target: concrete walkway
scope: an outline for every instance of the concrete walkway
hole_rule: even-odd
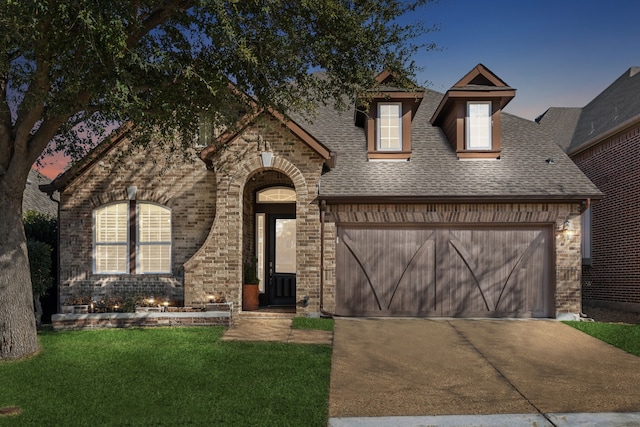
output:
[[[329,425],[334,427],[395,425],[400,426],[432,425],[436,426],[567,425],[640,426],[640,359],[556,321],[381,319],[337,319],[335,326],[330,392]]]
[[[233,323],[235,324],[225,332],[222,338],[223,341],[275,341],[288,343],[309,344],[318,344],[331,345],[333,336],[332,332],[318,330],[292,329],[292,319],[256,318],[240,318]]]

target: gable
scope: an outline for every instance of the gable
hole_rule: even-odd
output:
[[[274,119],[287,129],[301,141],[310,148],[324,160],[325,164],[329,169],[335,166],[336,159],[336,155],[322,143],[293,120],[271,109],[257,111],[242,118],[240,122],[235,126],[233,130],[227,131],[220,135],[214,143],[202,150],[200,157],[210,168],[212,164],[211,159],[220,151],[220,147],[224,147],[232,143],[241,136],[244,131],[258,120],[260,116],[266,115]]]
[[[82,175],[92,167],[127,138],[134,127],[133,123],[127,122],[119,128],[115,130],[112,134],[90,151],[86,156],[75,163],[72,166],[49,183],[44,185],[40,185],[40,190],[50,195],[57,191],[61,192],[77,178]]]

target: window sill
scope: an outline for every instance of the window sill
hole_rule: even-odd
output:
[[[500,158],[501,152],[500,150],[465,150],[461,151],[457,151],[456,154],[459,159],[496,159]]]
[[[411,156],[411,152],[403,151],[397,152],[399,151],[391,151],[387,152],[379,151],[372,152],[368,152],[368,160],[409,160]]]

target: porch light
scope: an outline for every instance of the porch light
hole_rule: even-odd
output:
[[[563,225],[563,227],[562,229],[564,233],[567,237],[571,237],[574,235],[575,231],[572,223],[568,220],[566,220]]]
[[[127,196],[128,200],[135,200],[136,198],[137,191],[137,187],[135,186],[130,186],[126,188]]]
[[[261,152],[261,156],[262,164],[263,167],[271,167],[272,165],[273,154],[274,153],[265,151],[266,152]]]

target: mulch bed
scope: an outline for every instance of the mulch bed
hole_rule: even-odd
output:
[[[592,319],[597,322],[616,323],[636,324],[640,324],[640,313],[627,312],[598,307],[583,307],[583,310],[587,317]]]

